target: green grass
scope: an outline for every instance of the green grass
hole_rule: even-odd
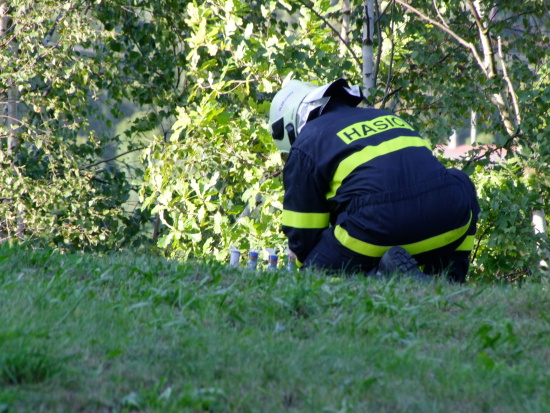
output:
[[[547,282],[535,282],[518,285],[451,285],[441,281],[424,286],[405,279],[369,280],[361,277],[335,278],[313,273],[255,273],[218,264],[167,261],[147,256],[125,255],[102,257],[90,255],[62,255],[49,251],[30,251],[2,245],[0,249],[0,412],[389,412],[550,412],[550,298]]]

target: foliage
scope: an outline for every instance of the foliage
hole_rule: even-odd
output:
[[[243,249],[270,247],[282,247],[283,241],[275,217],[282,208],[280,201],[281,181],[276,178],[282,163],[277,153],[265,154],[266,140],[257,132],[251,109],[256,105],[250,97],[243,100],[243,107],[236,109],[221,105],[214,97],[217,92],[208,92],[200,104],[195,107],[190,105],[181,110],[178,122],[174,125],[175,132],[166,145],[161,138],[154,142],[145,153],[149,163],[144,177],[152,194],[144,199],[143,206],[147,207],[155,200],[154,213],[158,212],[164,224],[169,228],[159,242],[160,248],[167,248],[180,257],[207,257],[211,255],[220,260],[226,259],[230,246],[236,245]],[[243,215],[245,209],[250,212]]]
[[[478,166],[474,175],[482,209],[480,216],[480,225],[476,239],[476,247],[473,254],[477,264],[477,277],[486,279],[499,278],[509,280],[515,280],[534,274],[539,266],[539,261],[548,258],[538,252],[548,250],[548,240],[544,234],[535,234],[531,220],[532,208],[541,208],[540,201],[540,194],[521,178],[522,172],[521,161],[511,159],[490,169]]]
[[[339,43],[330,37],[330,31],[307,9],[288,8],[276,10],[276,2],[243,2],[207,1],[189,4],[185,16],[190,32],[187,42],[189,97],[179,114],[172,136],[165,145],[160,137],[144,152],[147,165],[142,196],[145,206],[154,205],[153,212],[159,212],[167,228],[159,244],[178,256],[202,257],[211,255],[226,261],[231,245],[246,251],[250,249],[276,248],[281,253],[286,248],[280,228],[280,215],[282,198],[281,161],[270,138],[266,121],[272,92],[278,90],[286,77],[297,76],[303,79],[330,79],[350,67],[349,62],[337,68],[329,63],[336,52]]]
[[[96,100],[100,93],[102,77],[102,58],[93,52],[95,44],[106,42],[107,32],[95,30],[90,19],[75,4],[46,1],[40,3],[25,1],[9,6],[10,30],[2,39],[0,90],[17,90],[19,99],[16,129],[0,125],[3,137],[14,134],[18,146],[7,148],[8,140],[4,138],[0,159],[2,166],[0,174],[0,195],[3,201],[0,207],[2,218],[2,238],[17,236],[21,238],[39,239],[62,248],[103,248],[121,241],[119,234],[111,230],[129,222],[120,205],[126,200],[129,187],[122,172],[113,167],[94,168],[96,162],[113,140],[90,129],[90,118],[97,115],[91,101]]]
[[[544,138],[548,133],[548,121],[541,114],[548,113],[548,69],[550,60],[547,51],[549,22],[541,2],[533,2],[526,8],[513,1],[501,2],[497,5],[486,1],[475,2],[477,16],[473,11],[474,5],[469,1],[452,1],[430,5],[420,2],[409,2],[417,11],[397,0],[408,13],[387,14],[386,18],[392,20],[398,29],[395,65],[391,68],[403,87],[395,97],[411,121],[434,143],[441,143],[451,130],[470,125],[470,110],[476,113],[478,133],[490,132],[496,145],[506,147],[505,163],[498,163],[492,155],[494,149],[481,146],[459,165],[471,174],[478,188],[482,210],[478,233],[474,277],[481,277],[485,274],[505,278],[539,271],[538,261],[547,255],[546,234],[533,234],[530,217],[534,210],[545,208],[548,189],[548,143]],[[482,31],[477,29],[477,25],[485,27]]]
[[[491,77],[459,39],[472,45],[483,57],[482,36],[471,28],[474,22],[466,2],[450,1],[440,4],[438,21],[444,21],[447,31],[429,22],[435,12],[431,4],[413,3],[424,18],[391,3],[378,3],[378,36],[375,40],[379,53],[376,87],[370,91],[370,105],[390,108],[406,118],[434,144],[444,143],[451,130],[468,125],[471,110],[476,112],[479,132],[488,131],[507,145],[511,165],[496,165],[483,148],[474,151],[471,158],[458,163],[443,159],[448,165],[464,168],[478,185],[482,208],[473,277],[481,277],[484,272],[504,278],[518,270],[523,273],[534,271],[545,241],[530,231],[529,215],[532,211],[545,205],[546,146],[542,138],[547,132],[547,122],[537,114],[547,110],[548,55],[544,51],[546,17],[540,8],[519,11],[515,2],[502,2],[497,10],[480,1],[480,9],[491,15],[489,31],[493,39],[493,55],[508,72]],[[341,17],[340,8],[325,2],[271,2],[259,6],[221,1],[208,1],[201,4],[188,4],[186,21],[191,29],[188,74],[192,91],[179,119],[181,149],[171,146],[168,151],[156,142],[147,154],[148,168],[142,195],[148,205],[159,199],[155,212],[179,210],[171,219],[181,222],[178,230],[172,221],[163,241],[164,246],[169,239],[172,247],[197,256],[213,253],[219,258],[225,258],[230,244],[252,248],[262,232],[265,245],[280,245],[280,236],[275,232],[281,218],[275,209],[267,220],[262,216],[268,209],[251,218],[255,224],[250,230],[250,220],[228,219],[211,235],[216,213],[233,209],[237,213],[243,211],[249,199],[255,208],[256,197],[243,186],[225,198],[220,182],[209,200],[210,216],[203,214],[203,225],[193,217],[200,195],[188,185],[187,196],[172,196],[175,186],[194,181],[184,177],[176,184],[175,166],[168,160],[169,154],[175,154],[175,163],[191,160],[190,172],[204,158],[206,167],[202,169],[201,185],[211,187],[222,179],[225,163],[216,168],[211,161],[216,156],[190,148],[205,146],[217,128],[229,135],[221,151],[230,150],[227,145],[247,149],[231,139],[236,136],[252,145],[262,142],[254,164],[244,175],[248,181],[252,169],[255,177],[249,185],[256,193],[267,197],[267,206],[277,205],[283,195],[275,186],[269,195],[257,187],[261,181],[274,173],[270,154],[275,149],[269,143],[265,121],[270,94],[287,78],[293,77],[320,82],[338,77],[349,77],[356,83],[360,78],[360,68],[356,58],[362,47],[355,39],[361,39],[363,6],[361,1],[351,2],[352,25],[347,48],[341,48],[342,39],[336,35]],[[513,98],[517,98],[521,116],[511,137],[503,119],[511,114],[495,104],[495,96],[500,93],[507,98],[510,112]],[[238,121],[241,112],[255,122],[255,133],[251,134],[249,125]],[[231,119],[229,130],[219,123],[219,112]],[[543,179],[526,179],[526,170]],[[497,37],[505,48],[504,54],[498,50]],[[513,82],[515,89],[508,88],[507,77]],[[165,207],[167,196],[173,204]],[[507,253],[515,245],[515,254]],[[335,55],[340,64],[333,65]]]
[[[89,248],[98,251],[122,247],[131,241],[135,247],[144,241],[142,228],[151,216],[147,210],[129,209],[128,199],[137,187],[130,182],[143,171],[124,162],[123,153],[131,153],[143,146],[142,133],[153,130],[162,132],[162,121],[172,122],[176,109],[183,101],[182,88],[183,56],[175,53],[173,37],[181,36],[177,22],[179,2],[165,1],[147,1],[138,8],[127,7],[127,1],[80,2],[26,1],[1,1],[6,6],[9,29],[0,40],[1,58],[0,94],[9,101],[11,91],[17,91],[17,118],[9,114],[3,116],[0,132],[2,136],[0,186],[2,225],[2,239],[14,237],[73,250]],[[114,124],[126,115],[121,108],[129,102],[146,113],[129,124],[127,129],[114,134]],[[18,144],[14,147],[7,147],[13,137]],[[150,20],[153,13],[157,21]]]
[[[209,257],[226,260],[231,244],[241,249],[268,247],[284,250],[284,238],[279,230],[282,195],[281,164],[268,133],[267,114],[272,95],[291,77],[321,83],[341,76],[360,83],[364,0],[350,0],[351,25],[345,38],[339,36],[344,11],[340,2],[299,0],[238,2],[231,0],[181,1],[168,0],[71,2],[0,0],[13,24],[0,38],[0,94],[4,103],[18,94],[17,123],[3,112],[0,133],[2,137],[0,184],[2,238],[15,236],[68,249],[108,250],[142,244],[149,237],[143,229],[156,214],[161,220],[159,246],[167,255],[183,257]],[[514,272],[529,273],[544,252],[545,238],[529,231],[529,214],[548,205],[548,113],[549,89],[548,19],[542,0],[535,0],[526,5],[507,0],[495,5],[490,1],[448,0],[432,3],[398,0],[376,3],[375,58],[376,84],[369,92],[369,105],[389,108],[408,119],[432,144],[443,144],[452,130],[468,125],[471,110],[476,111],[478,133],[490,134],[507,149],[507,164],[496,164],[483,147],[461,162],[443,161],[466,170],[477,184],[482,210],[472,277],[507,277]],[[143,167],[130,167],[124,155],[142,149]],[[140,114],[121,128],[126,105],[133,105]],[[137,189],[143,205],[129,212],[128,201]],[[471,9],[474,3],[479,13],[477,22]],[[19,143],[13,150],[7,144],[14,139]],[[155,140],[144,137],[153,131]]]
[[[4,304],[0,317],[0,411],[144,411],[153,412],[212,411],[220,412],[335,411],[484,411],[515,412],[525,410],[543,412],[550,408],[550,397],[547,391],[550,381],[546,363],[550,350],[547,284],[528,281],[518,285],[451,285],[442,280],[433,284],[418,284],[405,280],[375,280],[362,277],[332,278],[319,273],[251,272],[216,263],[169,261],[145,255],[113,254],[100,257],[90,254],[61,254],[55,251],[17,248],[0,245],[0,301]]]

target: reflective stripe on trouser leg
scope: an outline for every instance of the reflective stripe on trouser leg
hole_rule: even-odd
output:
[[[418,242],[403,245],[399,245],[412,255],[423,253],[442,247],[458,240],[465,235],[469,228],[472,220],[472,213],[470,213],[470,218],[464,226]],[[343,228],[337,224],[334,230],[334,234],[337,240],[345,247],[359,254],[371,257],[381,257],[387,250],[393,246],[381,246],[368,243],[353,237]],[[459,248],[468,246],[467,241],[473,245],[473,236],[466,239]]]
[[[474,235],[467,235],[464,240],[456,249],[456,251],[470,251],[473,249],[474,243]]]

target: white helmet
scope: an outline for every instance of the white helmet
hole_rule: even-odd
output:
[[[342,97],[353,106],[357,106],[363,99],[363,94],[359,86],[350,86],[346,80],[341,78],[324,86],[318,86],[311,83],[302,82],[297,80],[292,80],[276,94],[271,104],[269,121],[273,139],[278,149],[282,152],[289,152],[292,144],[305,124],[319,116],[332,96]]]

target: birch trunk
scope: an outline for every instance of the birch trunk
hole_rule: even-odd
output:
[[[472,110],[471,113],[471,118],[470,137],[470,145],[472,145],[473,146],[477,139],[477,114],[476,112]]]
[[[8,154],[13,155],[19,146],[19,127],[18,112],[17,108],[19,99],[19,93],[13,80],[7,91],[7,102],[5,107],[2,112],[8,138],[7,149]],[[0,38],[2,42],[9,42],[9,48],[15,52],[17,51],[17,45],[14,40],[9,41],[9,37],[12,30],[12,21],[8,14],[9,6],[7,0],[0,0]]]
[[[369,98],[369,89],[375,87],[374,64],[373,42],[374,30],[374,0],[365,0],[364,7],[363,30],[362,50],[363,66],[363,72],[362,76],[363,82],[363,89],[365,97]]]
[[[7,145],[6,152],[9,158],[13,160],[21,143],[19,133],[20,135],[18,106],[19,102],[19,92],[16,85],[15,80],[11,80],[7,92],[7,100],[5,107],[2,111],[5,128],[7,136]],[[15,38],[9,39],[13,32],[13,21],[9,16],[9,5],[7,0],[0,0],[0,42],[6,43],[8,48],[12,51],[14,56],[17,56],[18,45]],[[22,241],[23,235],[25,225],[24,220],[24,211],[21,205],[17,205],[17,223],[16,236]],[[8,227],[8,234],[2,234],[2,239],[4,240],[10,237]]]
[[[348,34],[349,36],[350,25],[351,9],[350,4],[350,0],[342,0],[342,25],[340,33],[341,37],[344,42],[349,43]],[[340,49],[341,54],[344,55],[347,49],[345,44],[341,44]]]

